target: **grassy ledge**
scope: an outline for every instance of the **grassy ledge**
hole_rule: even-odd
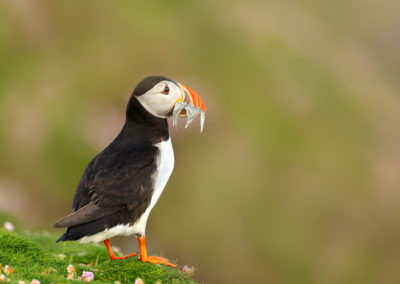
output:
[[[15,271],[10,275],[5,275],[4,281],[10,283],[17,283],[22,280],[29,284],[33,278],[45,283],[82,283],[82,281],[77,280],[77,276],[81,276],[83,271],[91,271],[94,275],[94,279],[91,283],[113,283],[116,281],[123,283],[133,283],[137,278],[141,278],[145,283],[189,283],[196,283],[189,274],[178,269],[165,266],[139,262],[136,257],[114,261],[109,261],[108,255],[104,246],[96,245],[80,245],[74,242],[56,243],[57,237],[49,234],[27,233],[21,234],[17,233],[13,233],[0,229],[0,262],[4,268],[5,264],[9,266]],[[76,273],[73,280],[67,280],[67,267],[70,263],[76,268]],[[5,274],[3,270],[1,272]]]

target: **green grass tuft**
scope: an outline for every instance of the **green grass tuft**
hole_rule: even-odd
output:
[[[141,278],[146,283],[154,283],[158,281],[162,283],[195,283],[190,275],[177,269],[165,266],[141,262],[134,257],[119,261],[109,261],[108,255],[104,246],[94,245],[80,245],[74,242],[56,243],[57,237],[49,234],[27,233],[22,234],[16,233],[10,233],[0,228],[0,262],[3,266],[8,265],[16,271],[13,274],[5,277],[12,279],[10,283],[18,283],[19,280],[23,280],[28,284],[32,279],[36,279],[44,283],[83,283],[75,279],[76,280],[67,280],[67,266],[72,263],[76,269],[76,276],[81,276],[83,271],[91,271],[95,274],[93,283],[113,283],[118,280],[122,283],[133,283],[136,278]],[[63,259],[60,254],[65,255]]]

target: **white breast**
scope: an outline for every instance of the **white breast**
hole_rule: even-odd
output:
[[[146,209],[150,211],[154,206],[158,200],[161,194],[169,179],[174,167],[174,153],[170,137],[167,141],[161,142],[155,145],[155,146],[159,148],[159,154],[157,160],[157,170],[154,177],[155,182],[154,183],[154,190],[150,205],[148,209]]]
[[[159,148],[159,154],[157,158],[157,169],[154,175],[154,189],[150,204],[146,210],[135,223],[133,226],[134,234],[145,235],[145,229],[148,217],[150,212],[157,202],[166,185],[173,170],[174,166],[174,154],[172,145],[171,138],[167,139],[169,140],[153,145]]]
[[[126,236],[134,234],[145,235],[145,230],[148,217],[150,212],[157,202],[167,183],[174,167],[174,154],[170,137],[168,140],[154,145],[159,148],[159,152],[156,163],[157,169],[153,177],[154,179],[154,189],[150,204],[146,210],[134,224],[129,226],[129,224],[116,226],[91,236],[84,237],[79,241],[80,243],[97,242],[119,235],[124,235]]]

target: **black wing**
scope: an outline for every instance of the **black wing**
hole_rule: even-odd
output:
[[[121,147],[112,147],[112,145],[96,156],[88,165],[81,179],[74,197],[72,206],[75,212],[55,223],[54,227],[69,227],[93,221],[111,213],[121,210],[123,208],[133,209],[141,202],[148,199],[152,193],[153,183],[152,176],[156,169],[156,157],[158,152],[158,148],[145,143]]]

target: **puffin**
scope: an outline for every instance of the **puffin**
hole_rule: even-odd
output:
[[[72,203],[72,213],[54,223],[54,228],[66,228],[65,232],[56,242],[75,241],[82,243],[93,243],[104,242],[111,261],[124,259],[138,254],[134,253],[124,256],[116,256],[111,248],[110,239],[116,236],[130,236],[135,235],[139,244],[139,260],[143,262],[162,264],[172,267],[177,267],[167,259],[147,254],[145,229],[149,215],[163,191],[170,177],[174,167],[174,153],[169,132],[168,118],[172,116],[172,123],[176,127],[178,117],[187,117],[186,128],[196,117],[200,117],[200,130],[203,130],[206,109],[203,101],[195,91],[188,87],[164,76],[150,76],[141,80],[134,89],[127,104],[126,113],[126,119],[122,129],[113,141],[90,161],[84,171],[76,190]]]

